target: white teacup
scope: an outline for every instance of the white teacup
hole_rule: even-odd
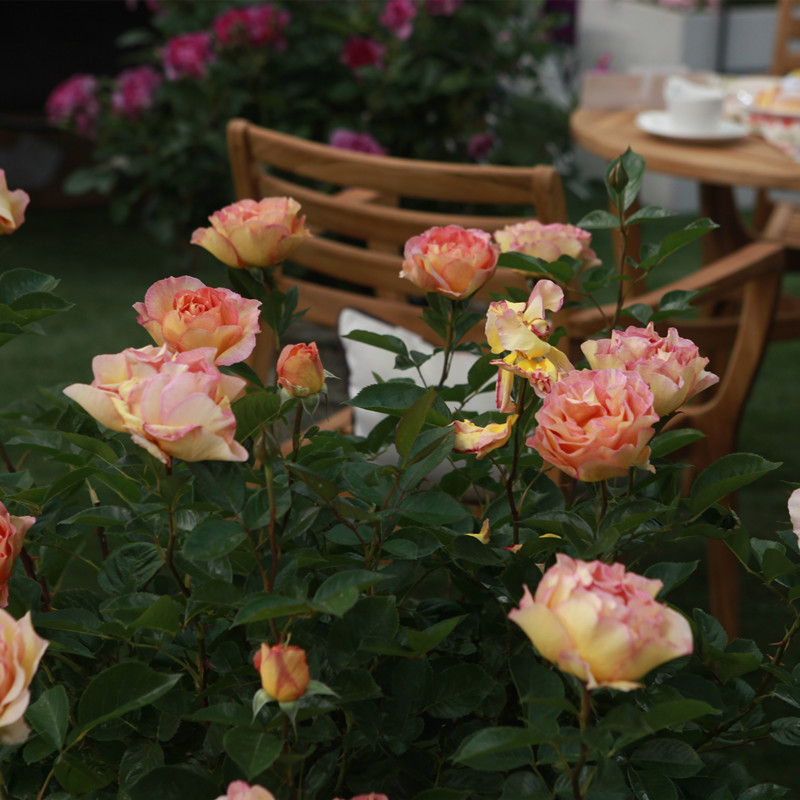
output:
[[[679,76],[673,76],[666,81],[664,87],[664,100],[670,120],[675,129],[683,132],[700,134],[713,132],[718,128],[722,120],[724,94],[720,89],[695,83]]]

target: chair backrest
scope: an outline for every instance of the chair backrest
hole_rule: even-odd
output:
[[[800,67],[800,0],[779,0],[776,29],[771,70],[773,74],[782,75]]]
[[[425,294],[407,280],[399,277],[404,242],[433,226],[456,224],[492,232],[507,225],[534,217],[544,223],[568,221],[561,178],[553,166],[514,167],[434,162],[365,154],[334,148],[255,125],[240,118],[228,122],[228,146],[237,199],[288,196],[297,199],[315,236],[305,241],[291,256],[291,261],[313,272],[310,278],[277,274],[278,287],[298,286],[300,309],[308,309],[305,320],[335,327],[340,311],[348,306],[413,331],[438,344],[435,334],[421,321],[421,306],[413,301]],[[509,216],[439,210],[442,203],[500,208],[512,207]],[[483,290],[483,297],[508,285],[525,285],[520,277],[509,270],[501,270]]]

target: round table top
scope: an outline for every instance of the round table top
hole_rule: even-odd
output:
[[[571,114],[570,127],[573,140],[587,151],[611,160],[622,154],[628,147],[645,158],[648,170],[695,180],[701,183],[715,185],[800,190],[800,163],[794,161],[758,136],[749,135],[740,139],[708,143],[663,138],[641,131],[633,122],[639,110],[592,110],[579,109]]]

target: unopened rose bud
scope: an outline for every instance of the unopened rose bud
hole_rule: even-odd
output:
[[[295,344],[284,347],[278,359],[276,370],[279,385],[290,394],[296,397],[305,397],[318,393],[323,389],[325,381],[325,373],[319,355],[316,343],[306,344]]]
[[[629,177],[623,165],[621,160],[617,160],[609,174],[608,183],[611,189],[617,193],[622,193],[626,187],[629,181]]]
[[[280,645],[270,646],[263,642],[260,649],[255,655],[253,662],[255,668],[260,674],[264,691],[271,697],[281,703],[295,700],[304,695],[310,679],[305,650],[292,644],[287,646]]]

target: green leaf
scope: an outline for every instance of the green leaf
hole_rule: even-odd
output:
[[[431,388],[415,402],[401,419],[395,431],[395,446],[399,454],[403,459],[403,464],[405,464],[409,453],[424,425],[429,411],[436,396],[436,390]]]
[[[674,778],[685,778],[696,774],[703,766],[702,761],[693,748],[684,742],[676,739],[662,738],[654,738],[639,746],[631,756],[631,763],[639,767],[661,773]]]
[[[658,772],[643,770],[629,770],[628,775],[630,785],[634,793],[636,800],[678,800],[678,794],[674,783],[666,776]]]
[[[644,573],[645,577],[658,579],[662,581],[663,586],[659,593],[659,598],[665,596],[673,589],[680,585],[691,576],[696,569],[699,563],[697,560],[692,562],[663,562],[656,564],[650,566]]]
[[[738,796],[737,800],[779,800],[788,793],[788,789],[775,784],[758,784],[747,789]]]
[[[427,389],[411,382],[400,380],[391,380],[386,382],[368,385],[358,393],[355,398],[347,401],[348,405],[394,416],[402,417],[413,404],[427,393]],[[426,422],[438,427],[450,424],[450,413],[445,403],[437,395],[428,413]]]
[[[25,716],[31,727],[56,749],[60,749],[65,741],[68,722],[69,705],[66,691],[63,685],[58,685],[42,694],[27,710]]]
[[[218,518],[213,518],[203,522],[188,535],[184,547],[184,552],[187,558],[203,561],[212,560],[226,555],[236,549],[248,536],[240,524],[232,521]]]
[[[163,558],[153,544],[146,542],[135,542],[115,549],[103,563],[98,578],[98,583],[102,589],[112,595],[119,595],[134,592],[149,580],[164,564]]]
[[[407,346],[403,340],[398,337],[390,335],[384,335],[362,330],[354,330],[349,333],[342,336],[341,338],[348,339],[358,342],[364,343],[402,356],[409,357]]]
[[[239,463],[219,461],[189,462],[188,467],[195,476],[195,494],[204,500],[216,504],[226,511],[237,513],[241,511],[245,502],[245,485],[244,472]]]
[[[128,626],[130,630],[147,629],[160,630],[175,634],[180,626],[178,609],[174,600],[168,595],[161,596]]]
[[[661,458],[686,446],[697,440],[704,438],[705,435],[699,431],[688,428],[667,431],[658,434],[651,442],[651,458]]]
[[[660,703],[649,710],[644,715],[644,723],[652,733],[661,729],[681,725],[686,722],[708,715],[718,715],[720,711],[707,703],[697,700],[685,699]]]
[[[224,747],[229,756],[242,768],[248,780],[250,780],[271,766],[280,754],[282,746],[280,739],[270,734],[259,731],[242,728],[233,728],[226,733],[223,740]]]
[[[146,774],[128,790],[131,800],[183,800],[213,800],[219,796],[220,786],[205,775],[185,766],[159,766]]]
[[[633,214],[626,218],[626,224],[630,225],[650,220],[662,219],[675,216],[678,213],[659,206],[649,205],[641,208]]]
[[[259,595],[245,600],[234,621],[233,625],[238,625],[261,621],[296,614],[307,613],[310,609],[310,604],[305,601],[272,594],[267,595]]]
[[[312,470],[308,470],[293,463],[287,463],[286,466],[293,476],[300,480],[308,486],[326,501],[330,501],[339,494],[339,488],[334,482],[318,474]]]
[[[236,439],[242,441],[259,430],[262,425],[266,425],[279,414],[281,403],[279,395],[265,392],[254,392],[245,395],[234,402],[232,409],[237,422]]]
[[[338,616],[342,615],[357,602],[360,591],[384,580],[386,576],[366,570],[347,570],[335,574],[327,579],[318,589],[313,599],[314,605],[324,612]]]
[[[524,728],[498,726],[480,730],[466,737],[452,757],[452,760],[474,769],[492,771],[504,771],[531,764],[533,758],[531,746],[541,742],[541,737]]]
[[[428,710],[429,714],[434,718],[455,719],[466,715],[476,710],[495,686],[495,682],[482,668],[475,664],[465,663],[444,670],[434,678],[434,698]]]
[[[786,717],[773,720],[770,734],[771,738],[785,745],[796,746],[800,746],[800,718],[796,717]]]
[[[80,697],[77,710],[78,731],[84,733],[102,722],[119,717],[128,712],[152,703],[171,689],[182,677],[181,673],[170,675],[156,672],[143,663],[135,661],[125,661],[104,670],[94,677]]]
[[[688,502],[691,509],[696,515],[733,492],[781,466],[780,463],[770,462],[757,455],[741,453],[736,453],[723,456],[701,472],[693,484]]]
[[[398,508],[401,515],[416,522],[432,525],[451,524],[470,515],[469,509],[449,495],[434,488],[405,497]]]
[[[18,268],[5,271],[0,274],[0,302],[10,305],[23,296],[35,292],[50,292],[56,288],[60,281],[52,276],[34,270]]]
[[[623,308],[621,315],[631,317],[644,326],[650,322],[653,316],[653,312],[649,305],[641,303],[635,303]]]
[[[407,630],[407,635],[409,644],[412,649],[419,654],[425,654],[434,648],[450,634],[463,620],[467,618],[466,614],[441,621],[428,628],[423,631]]]
[[[107,786],[113,779],[113,773],[107,768],[98,764],[88,761],[86,757],[71,753],[61,753],[54,766],[54,774],[63,789],[74,795],[84,795]]]
[[[593,230],[614,229],[619,227],[619,220],[615,215],[605,210],[598,209],[592,211],[587,214],[577,223],[577,227],[589,230]]]

